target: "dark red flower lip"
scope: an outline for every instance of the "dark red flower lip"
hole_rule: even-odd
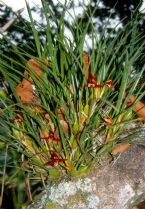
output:
[[[66,160],[66,158],[59,158],[59,157],[55,151],[52,150],[50,151],[51,157],[52,160],[46,163],[46,166],[55,166],[53,165],[57,164],[61,162],[65,162]]]
[[[103,88],[104,86],[104,85],[93,83],[89,83],[88,82],[87,87],[92,88]]]
[[[61,162],[65,162],[66,159],[53,159],[53,160],[46,163],[46,166],[55,166],[53,165],[57,164]]]
[[[113,89],[115,86],[112,80],[109,80],[105,81],[105,84],[97,84],[97,79],[93,76],[89,79],[90,81],[89,83],[88,81],[87,87],[92,88],[104,88],[102,87],[107,86],[109,88]]]

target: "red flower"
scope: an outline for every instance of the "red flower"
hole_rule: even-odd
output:
[[[60,143],[60,139],[55,137],[54,134],[53,130],[52,132],[51,130],[49,133],[49,136],[45,137],[41,137],[41,139],[49,141],[47,140],[50,140],[58,143],[59,141]]]
[[[90,88],[102,88],[104,85],[92,83],[89,83],[86,85]]]
[[[52,166],[61,162],[65,162],[66,159],[64,158],[59,158],[59,157],[56,152],[52,150],[53,151],[50,151],[52,161],[47,162],[46,165],[48,166]]]
[[[61,162],[65,162],[66,159],[53,159],[53,160],[46,163],[47,166],[55,166],[53,165],[57,164]]]
[[[88,82],[87,87],[92,88],[103,88],[104,85],[98,84],[97,83],[97,79],[94,75],[93,77],[91,70],[89,70],[88,78]]]
[[[59,157],[55,151],[51,150],[50,152],[51,156],[51,158],[58,159]]]
[[[93,76],[91,70],[89,70],[88,78],[88,82],[96,84],[97,82],[97,80],[95,76]]]
[[[105,85],[110,88],[114,88],[115,85],[114,84],[112,80],[107,80],[106,82],[105,80]]]
[[[84,51],[83,56],[83,66],[84,68],[87,72],[87,87],[90,88],[104,88],[102,87],[106,86],[110,88],[114,88],[114,84],[112,80],[109,80],[105,81],[105,84],[99,84],[97,83],[97,79],[94,75],[93,77],[92,70],[90,60],[90,56],[86,53]]]

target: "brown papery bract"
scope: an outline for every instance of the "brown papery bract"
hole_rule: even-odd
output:
[[[133,110],[138,116],[139,117],[144,121],[145,121],[145,107],[144,103],[143,103],[140,101],[139,101],[134,105]],[[134,95],[131,95],[128,101],[128,106],[132,105],[136,98]]]
[[[31,102],[35,97],[37,101],[38,99],[34,93],[33,90],[33,81],[31,77],[29,77],[29,73],[26,69],[24,72],[24,76],[28,77],[27,78],[27,79],[24,78],[21,83],[16,86],[16,92],[19,97],[23,103],[27,103]],[[29,59],[27,63],[28,66],[32,69],[36,76],[40,77],[42,76],[42,72],[41,65],[36,61],[32,59]],[[42,62],[46,65],[48,65],[48,60],[46,59]]]
[[[27,65],[32,69],[36,76],[37,75],[39,77],[43,76],[42,75],[42,68],[40,64],[35,60],[34,59],[30,59],[27,61]],[[44,59],[43,63],[47,66],[48,66],[49,61],[46,59]],[[26,69],[24,73],[25,74],[29,74]]]
[[[27,102],[31,102],[33,99],[33,90],[31,82],[25,79],[23,79],[21,83],[18,85],[17,84],[16,91],[17,95],[18,95],[22,102],[27,103]]]
[[[112,155],[116,155],[117,154],[122,153],[128,149],[130,145],[129,143],[126,143],[119,145],[116,147],[114,147],[111,153]]]

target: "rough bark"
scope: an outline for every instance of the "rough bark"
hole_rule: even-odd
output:
[[[36,200],[26,209],[91,209],[130,209],[145,208],[144,205],[140,207],[141,203],[145,200],[145,147],[140,145],[132,145],[129,149],[116,158],[111,164],[107,165],[103,165],[98,168],[97,166],[92,168],[90,172],[82,178],[74,179],[70,181],[63,181],[50,187],[50,186],[39,196],[38,200]]]

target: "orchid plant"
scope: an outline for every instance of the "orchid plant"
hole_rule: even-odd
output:
[[[16,54],[16,59],[0,54],[1,89],[0,98],[1,102],[0,113],[0,122],[2,131],[0,134],[0,142],[7,144],[18,152],[22,154],[22,162],[31,175],[49,177],[81,175],[86,172],[94,162],[98,162],[104,155],[113,156],[124,151],[130,144],[135,142],[135,136],[143,136],[144,128],[140,127],[145,119],[145,109],[144,104],[140,101],[145,94],[144,89],[144,83],[142,77],[144,70],[144,65],[138,67],[136,63],[142,54],[145,44],[143,37],[140,33],[135,37],[133,35],[137,27],[131,22],[121,29],[117,36],[110,40],[111,34],[104,36],[105,32],[105,27],[102,35],[99,39],[96,35],[91,18],[85,29],[79,28],[80,26],[75,26],[69,29],[72,35],[72,40],[65,35],[65,23],[64,18],[66,10],[65,7],[59,22],[51,13],[53,19],[57,26],[56,33],[52,34],[51,23],[47,16],[51,9],[43,0],[43,10],[46,20],[46,32],[43,43],[41,42],[37,28],[33,19],[31,9],[27,3],[27,7],[31,23],[31,27],[35,42],[35,50],[36,56],[31,54],[31,48],[28,53],[13,43],[3,34],[3,38],[11,44],[13,53]],[[92,31],[92,49],[87,52],[84,50],[87,28],[91,25]],[[136,130],[132,130],[132,124],[136,124]],[[129,27],[130,31],[126,32]]]

